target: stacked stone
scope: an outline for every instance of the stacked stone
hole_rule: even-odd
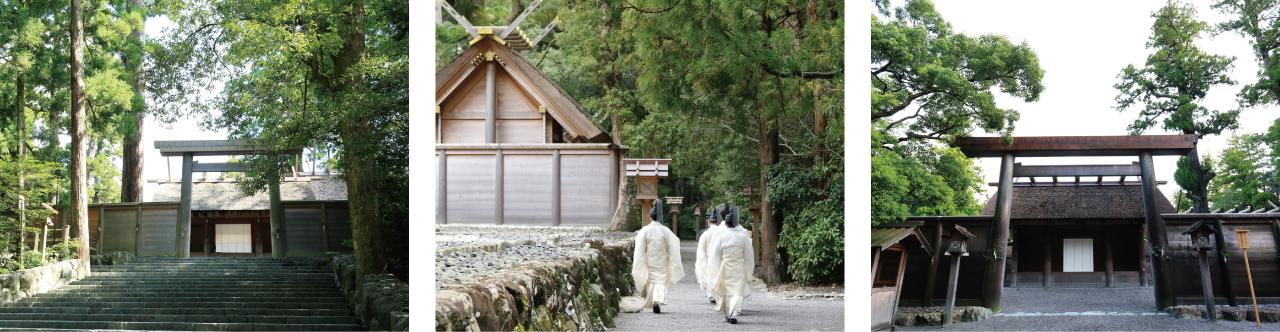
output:
[[[934,326],[942,326],[945,315],[943,307],[903,307],[898,309],[895,315],[894,325],[901,326],[915,326],[919,325]],[[983,320],[989,318],[992,314],[991,310],[985,307],[969,306],[964,307],[956,307],[952,314],[953,322],[971,322]]]
[[[347,300],[364,326],[372,331],[409,331],[409,285],[390,274],[377,274],[367,275],[356,278],[354,258],[350,255],[338,255],[325,258],[334,270],[336,280]]]
[[[89,265],[77,258],[34,268],[15,271],[8,274],[0,275],[0,304],[12,303],[31,296],[48,292],[81,279],[88,277],[90,273]]]
[[[1233,307],[1222,305],[1216,307],[1216,318],[1234,321],[1254,321],[1255,317],[1254,310],[1252,305],[1241,305],[1237,307]],[[1173,306],[1166,308],[1166,312],[1170,313],[1171,316],[1183,319],[1206,319],[1208,315],[1203,305],[1186,305],[1182,306]],[[1273,305],[1259,305],[1257,310],[1262,322],[1280,322],[1280,305]]]
[[[621,297],[634,293],[634,286],[629,275],[634,234],[589,227],[457,225],[442,225],[437,228],[437,240],[440,247],[437,254],[437,330],[448,331],[475,330],[576,330],[599,331],[614,327],[613,318],[618,312],[618,303]]]

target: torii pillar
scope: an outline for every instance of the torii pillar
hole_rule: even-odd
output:
[[[182,180],[175,236],[175,258],[190,258],[190,248],[192,172],[249,172],[248,165],[241,163],[198,163],[192,159],[197,156],[263,155],[268,154],[301,154],[301,149],[288,149],[281,151],[267,149],[253,140],[192,140],[188,141],[155,141],[154,147],[160,151],[162,156],[182,156]],[[269,195],[271,239],[274,259],[287,257],[287,239],[283,208],[280,202],[279,181],[270,181]]]

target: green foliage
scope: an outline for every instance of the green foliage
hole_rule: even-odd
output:
[[[1114,86],[1121,93],[1116,97],[1117,109],[1122,111],[1139,104],[1145,104],[1137,120],[1127,128],[1133,134],[1140,134],[1154,127],[1158,119],[1163,118],[1162,129],[1196,135],[1219,134],[1225,129],[1234,129],[1238,127],[1239,110],[1213,111],[1194,103],[1206,96],[1209,89],[1217,85],[1235,85],[1227,74],[1233,67],[1234,57],[1207,54],[1195,46],[1194,42],[1208,27],[1207,23],[1196,20],[1196,12],[1193,6],[1171,1],[1151,16],[1157,20],[1152,28],[1152,35],[1146,46],[1156,51],[1147,57],[1145,67],[1139,69],[1130,64],[1118,76],[1122,81]]]
[[[1041,83],[1044,72],[1033,49],[1027,43],[1015,44],[1003,36],[990,34],[974,37],[952,31],[952,27],[928,0],[907,1],[904,7],[889,9],[887,2],[879,2],[880,15],[872,15],[871,36],[871,120],[883,126],[884,133],[901,141],[920,139],[948,141],[956,136],[967,136],[977,128],[1009,138],[1019,117],[1017,110],[998,108],[992,91],[997,90],[1028,102],[1036,101],[1045,88]],[[917,112],[911,115],[899,114],[913,105]]]
[[[1232,208],[1244,209],[1246,207],[1258,208],[1271,206],[1266,202],[1276,203],[1275,187],[1271,187],[1270,173],[1265,167],[1269,165],[1268,150],[1263,141],[1264,136],[1253,134],[1237,135],[1233,134],[1221,154],[1217,177],[1213,178],[1210,188],[1211,209],[1219,209],[1228,210]]]
[[[1241,107],[1256,107],[1276,102],[1280,92],[1280,57],[1276,56],[1276,50],[1280,48],[1280,16],[1275,15],[1277,9],[1280,9],[1280,2],[1273,0],[1216,0],[1211,7],[1219,10],[1229,18],[1216,26],[1219,32],[1235,31],[1248,40],[1258,62],[1257,82],[1245,85],[1237,95]]]
[[[956,148],[941,147],[926,143],[909,143],[897,145],[893,150],[880,147],[872,149],[871,167],[872,193],[872,225],[900,221],[911,215],[975,215],[980,212],[985,202],[979,201],[978,197],[984,197],[981,169]],[[873,139],[883,139],[886,135],[877,130],[872,133]]]
[[[833,176],[821,192],[814,185],[821,175],[825,173],[822,169],[798,166],[789,161],[770,166],[769,172],[771,189],[770,197],[788,217],[784,224],[779,246],[787,249],[789,260],[788,271],[797,282],[807,284],[811,283],[842,280],[844,268],[844,224],[843,167],[832,165],[830,171]],[[819,200],[819,194],[827,196]]]

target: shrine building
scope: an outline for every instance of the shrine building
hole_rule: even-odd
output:
[[[531,44],[518,33],[503,34],[505,27],[476,27],[470,46],[436,73],[435,154],[438,166],[437,205],[437,224],[573,225],[608,226],[617,209],[623,157],[628,148],[613,143],[612,139],[571,96],[517,52],[527,51]]]

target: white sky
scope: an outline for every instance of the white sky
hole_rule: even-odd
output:
[[[222,129],[213,132],[201,131],[199,124],[201,118],[180,118],[172,124],[159,123],[155,118],[147,117],[143,123],[142,142],[143,155],[142,174],[143,182],[147,179],[155,179],[168,178],[171,171],[173,178],[178,179],[182,178],[182,158],[173,158],[166,163],[166,156],[160,156],[160,151],[155,149],[155,141],[206,140],[227,140],[227,132]],[[147,18],[146,25],[146,34],[149,41],[161,35],[161,28],[173,28],[173,22],[165,17]],[[144,182],[142,186],[142,201],[150,201],[160,184]],[[225,163],[231,156],[196,156],[195,161],[203,163]],[[123,159],[114,158],[116,170],[123,170]],[[59,141],[65,145],[70,141],[70,136],[64,135],[59,135]],[[215,90],[214,94],[219,94],[221,82],[217,82],[219,87]],[[149,96],[144,96],[148,105],[152,103]],[[201,174],[192,174],[197,178]],[[216,173],[209,173],[210,178]]]
[[[1035,50],[1045,74],[1042,83],[1046,88],[1038,102],[1027,103],[1013,97],[997,93],[997,107],[1017,109],[1021,114],[1013,136],[1064,136],[1127,135],[1126,127],[1136,119],[1141,106],[1133,107],[1122,113],[1114,109],[1117,92],[1113,85],[1119,82],[1117,75],[1129,63],[1141,68],[1151,51],[1145,48],[1154,19],[1150,15],[1164,5],[1166,1],[1119,1],[1093,2],[1083,5],[1078,2],[967,0],[963,1],[935,0],[936,9],[957,31],[972,36],[991,33],[1005,35],[1014,43],[1025,41]],[[1238,57],[1231,75],[1238,85],[1214,87],[1200,104],[1212,110],[1226,110],[1238,108],[1235,97],[1243,85],[1256,82],[1257,63],[1247,40],[1235,33],[1226,33],[1213,37],[1205,35],[1196,43],[1206,53]],[[1280,114],[1277,107],[1247,109],[1241,113],[1239,133],[1263,133]],[[1074,158],[1058,157],[1054,158],[1017,158],[1024,165],[1086,164],[1127,164],[1137,161],[1137,157],[1108,157]],[[1176,166],[1176,156],[1155,156],[1157,180],[1170,182],[1159,189],[1170,196],[1177,188],[1172,176]],[[1217,136],[1206,136],[1198,144],[1201,157],[1207,152],[1216,155],[1225,147],[1230,132]],[[1197,2],[1198,18],[1212,25],[1226,20],[1224,16],[1204,2]],[[999,158],[983,158],[976,161],[984,171],[987,182],[998,182]],[[1156,128],[1143,134],[1177,134]],[[978,131],[973,136],[994,136]],[[994,188],[989,188],[987,196],[994,194]]]

